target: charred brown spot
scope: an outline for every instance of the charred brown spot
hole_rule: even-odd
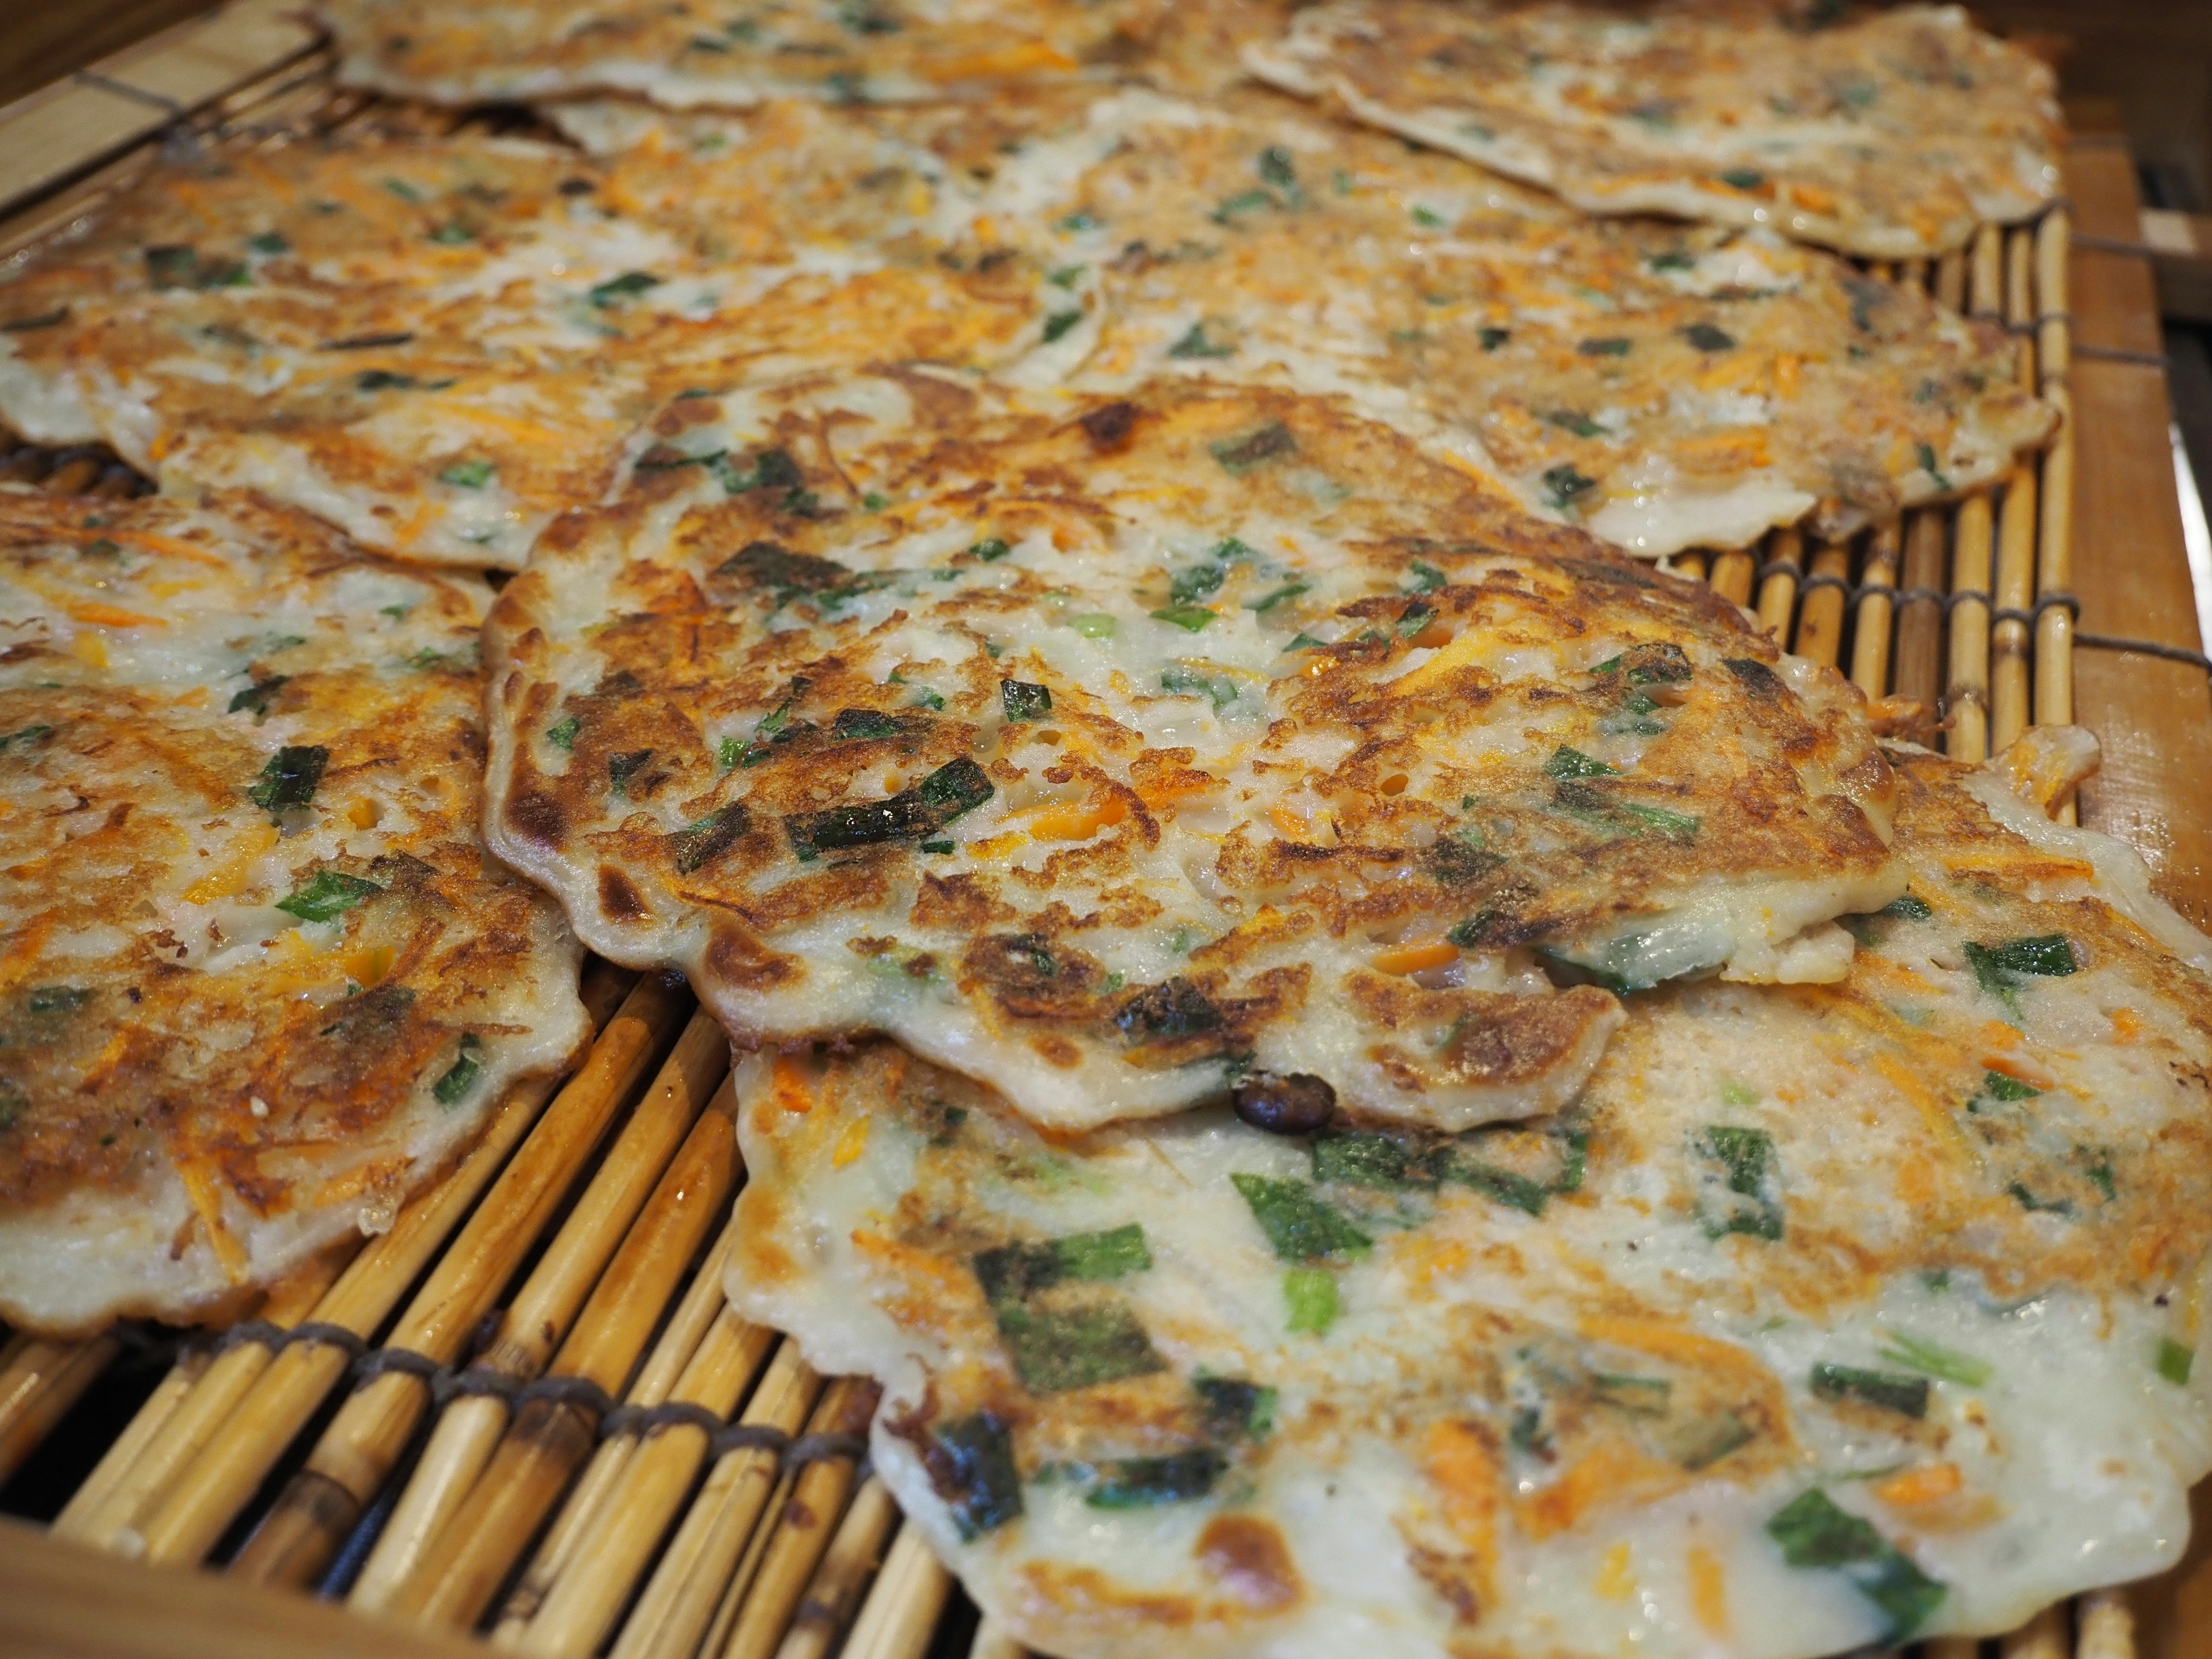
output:
[[[852,580],[854,573],[836,561],[789,550],[774,542],[757,539],[714,568],[713,578],[749,588],[763,588],[775,591],[817,592],[843,586]]]
[[[1126,400],[1119,400],[1092,410],[1081,417],[1079,423],[1091,443],[1103,449],[1115,449],[1127,444],[1139,410],[1134,404]]]
[[[533,788],[510,797],[503,814],[509,827],[523,838],[549,848],[557,849],[564,844],[569,832],[565,809],[553,795]]]
[[[970,872],[941,878],[925,873],[910,917],[917,927],[974,933],[1011,919],[1017,914],[1013,908],[998,899],[988,880]]]
[[[1115,1012],[1114,1022],[1129,1042],[1141,1043],[1182,1039],[1216,1031],[1224,1024],[1224,1013],[1200,988],[1179,975],[1140,989],[1125,1000]]]
[[[613,865],[602,865],[598,878],[599,908],[611,921],[631,922],[643,920],[649,913],[644,899],[627,876]]]
[[[712,931],[705,957],[705,968],[716,981],[735,988],[753,991],[766,991],[804,976],[804,967],[793,958],[769,949],[755,934],[733,922],[721,921]]]
[[[1194,1552],[1202,1568],[1239,1602],[1258,1612],[1274,1613],[1296,1603],[1303,1593],[1303,1582],[1279,1528],[1262,1517],[1243,1515],[1221,1515],[1208,1522],[1197,1540]]]
[[[1750,695],[1762,702],[1777,702],[1784,696],[1786,689],[1779,677],[1766,665],[1753,659],[1731,658],[1723,659],[1723,665]]]

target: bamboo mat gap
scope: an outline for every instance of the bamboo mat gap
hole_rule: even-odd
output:
[[[1019,1659],[1020,1650],[969,1606],[866,1465],[873,1385],[813,1374],[789,1341],[736,1316],[720,1291],[732,1194],[742,1182],[726,1042],[681,985],[592,962],[584,981],[595,1040],[568,1079],[521,1086],[501,1106],[482,1145],[382,1234],[269,1291],[248,1322],[219,1335],[131,1328],[74,1345],[0,1333],[0,1506],[50,1522],[50,1540],[0,1530],[0,1629],[46,1631],[40,1653],[223,1654],[362,1650],[402,1658],[479,1651],[638,1659]],[[1977,762],[2035,725],[2076,719],[2077,621],[2074,513],[2085,441],[2074,417],[2073,214],[2062,205],[2030,227],[1985,229],[1966,252],[1876,271],[2015,331],[2023,382],[2068,411],[2056,441],[1988,491],[1838,543],[1778,531],[1752,550],[1683,556],[1671,567],[1751,610],[1788,647],[1847,672],[1896,733]],[[0,112],[0,257],[66,228],[140,174],[163,141],[261,146],[371,124],[418,131],[517,130],[529,118],[509,112],[457,116],[335,89],[327,51],[272,4],[247,0],[98,70],[104,80],[168,89],[176,114],[145,106],[88,137],[73,86]],[[2140,1650],[2129,1595],[2105,1592],[2052,1610],[1990,1648],[2003,1659],[2132,1659]],[[45,450],[0,434],[0,480],[111,499],[151,487],[106,449]],[[119,1571],[112,1559],[218,1571],[228,1584]],[[2144,1631],[2144,1659],[2203,1655],[2158,1624]],[[1975,1659],[1986,1644],[1946,1638],[1924,1644],[1925,1659]],[[2116,663],[2148,660],[2127,637],[2094,635]],[[348,1610],[341,1622],[283,1591],[311,1592]],[[114,1642],[94,1635],[109,1586]],[[2185,1605],[2197,1579],[2160,1593]]]

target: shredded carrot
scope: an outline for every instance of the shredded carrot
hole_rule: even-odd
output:
[[[855,1230],[850,1237],[856,1251],[879,1267],[907,1279],[924,1281],[942,1292],[965,1300],[974,1296],[975,1279],[963,1265],[957,1265],[923,1250],[863,1230]]]
[[[1271,823],[1284,839],[1301,842],[1310,842],[1312,838],[1312,828],[1310,820],[1279,802],[1270,807],[1268,815]]]
[[[386,944],[365,946],[342,955],[339,961],[349,978],[364,988],[371,988],[381,982],[389,974],[395,957],[394,949]]]
[[[1495,1570],[1497,1554],[1498,1473],[1487,1443],[1473,1430],[1463,1424],[1448,1420],[1434,1424],[1427,1437],[1425,1461],[1426,1475],[1443,1492],[1444,1513],[1455,1534],[1474,1553],[1486,1582]]]
[[[839,1133],[832,1150],[831,1163],[834,1168],[844,1168],[857,1161],[865,1151],[872,1119],[869,1114],[864,1113],[849,1121]]]
[[[1908,1507],[1936,1502],[1957,1493],[1963,1486],[1963,1477],[1956,1463],[1943,1462],[1908,1469],[1874,1485],[1870,1491],[1885,1504],[1898,1507]]]
[[[1637,1585],[1631,1573],[1631,1547],[1625,1540],[1610,1546],[1601,1560],[1594,1584],[1596,1595],[1608,1600],[1625,1600],[1634,1593]]]
[[[1799,392],[1801,359],[1794,354],[1779,354],[1776,359],[1774,368],[1775,391],[1778,397],[1786,399],[1795,398]]]
[[[185,540],[145,532],[116,530],[106,532],[108,538],[145,551],[164,555],[217,568],[227,568],[224,560]]]
[[[1407,975],[1448,965],[1459,958],[1459,948],[1447,941],[1439,939],[1400,946],[1376,955],[1370,964],[1378,972],[1395,975]]]
[[[198,904],[234,896],[245,884],[257,862],[276,845],[279,836],[276,828],[265,823],[254,826],[238,839],[231,855],[199,878],[184,893],[185,902]]]
[[[380,806],[373,798],[362,797],[353,801],[346,809],[346,815],[349,822],[357,829],[365,830],[374,828],[380,820]]]
[[[1109,796],[1102,800],[1045,810],[1031,820],[1027,833],[1037,841],[1081,841],[1096,835],[1100,829],[1123,822],[1127,815],[1127,804],[1118,796]]]
[[[793,1055],[779,1053],[772,1064],[771,1090],[773,1099],[785,1112],[802,1115],[811,1110],[815,1103],[814,1091],[803,1063]]]
[[[964,81],[1012,79],[1040,70],[1067,71],[1076,68],[1075,61],[1057,48],[1044,41],[1028,41],[948,58],[924,65],[921,72],[940,86]]]
[[[245,1248],[222,1221],[221,1194],[210,1171],[197,1159],[179,1161],[179,1173],[189,1199],[207,1234],[210,1243],[227,1276],[235,1283],[243,1280],[248,1260]]]
[[[1724,1637],[1729,1633],[1730,1624],[1727,1606],[1724,1571],[1718,1559],[1704,1546],[1692,1544],[1686,1553],[1692,1608],[1700,1626],[1715,1637]]]
[[[2131,1009],[2122,1007],[2111,1012],[2109,1017],[2115,1042],[2123,1045],[2132,1045],[2140,1041],[2144,1029],[2142,1023]]]
[[[99,603],[78,601],[67,605],[67,613],[75,620],[87,624],[115,628],[164,627],[167,624],[162,619]]]
[[[1984,1069],[2012,1079],[2039,1091],[2046,1091],[2057,1086],[2057,1079],[2024,1056],[1984,1054],[1981,1059]]]

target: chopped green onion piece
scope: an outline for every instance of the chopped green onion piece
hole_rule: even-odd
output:
[[[1823,1362],[1814,1364],[1809,1384],[1818,1398],[1832,1401],[1850,1398],[1917,1419],[1925,1418],[1930,1385],[1924,1377],[1906,1376]]]
[[[1042,719],[1052,712],[1053,702],[1049,689],[1042,684],[1005,678],[1000,682],[1004,714],[1009,722],[1024,722]]]
[[[1878,1357],[1887,1362],[1966,1387],[1979,1387],[1987,1382],[1994,1373],[1992,1365],[1978,1358],[1899,1332],[1890,1331],[1888,1345],[1878,1350]]]
[[[433,1085],[433,1097],[442,1105],[453,1105],[467,1097],[476,1085],[481,1067],[475,1056],[483,1045],[473,1035],[464,1035],[460,1041],[460,1054],[453,1065]]]
[[[311,804],[329,758],[329,749],[319,745],[285,745],[266,763],[257,782],[246,790],[247,796],[258,805],[275,815]]]
[[[1583,779],[1607,775],[1620,775],[1617,769],[1568,746],[1560,745],[1546,763],[1543,769],[1547,775],[1555,779]]]
[[[1294,1268],[1285,1273],[1284,1289],[1287,1311],[1287,1328],[1291,1333],[1322,1335],[1330,1328],[1340,1313],[1339,1291],[1334,1276],[1323,1269]]]
[[[386,890],[382,887],[366,879],[326,867],[319,868],[307,884],[276,904],[276,908],[307,921],[318,922],[328,921]]]
[[[1150,614],[1152,619],[1162,621],[1192,633],[1201,631],[1217,617],[1217,612],[1206,608],[1193,605],[1179,605],[1153,611]]]
[[[1286,1261],[1309,1261],[1327,1257],[1362,1254],[1372,1248],[1372,1238],[1355,1227],[1339,1210],[1319,1197],[1311,1184],[1296,1180],[1279,1180],[1239,1172],[1230,1177],[1279,1256]]]
[[[490,481],[495,471],[493,463],[480,459],[457,463],[445,469],[439,476],[440,481],[452,486],[473,489],[482,489]]]
[[[2155,1365],[2159,1375],[2166,1381],[2178,1386],[2187,1386],[2193,1369],[2193,1349],[2166,1337],[2161,1340],[2156,1354]]]

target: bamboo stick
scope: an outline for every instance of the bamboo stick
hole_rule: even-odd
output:
[[[2039,515],[2038,473],[2033,462],[2015,466],[2006,484],[1998,514],[1996,566],[1993,594],[1996,609],[2026,611],[2034,598],[2036,542]],[[2030,722],[2030,630],[2027,623],[2015,617],[1997,621],[1992,628],[1990,752],[2000,752],[2019,737]]]
[[[691,1650],[701,1656],[718,1656],[730,1638],[775,1531],[771,1526],[757,1524],[721,1593],[704,1634]],[[796,1482],[795,1471],[787,1463],[780,1468],[774,1486],[760,1513],[770,1516],[780,1514],[792,1496]],[[699,1586],[702,1595],[711,1585]]]
[[[2069,271],[2070,220],[2064,209],[2055,209],[2046,214],[2036,228],[2034,244],[2034,281],[2039,380],[2045,384],[2066,375],[2070,368]]]
[[[2038,388],[2033,274],[2033,233],[2025,228],[2008,233],[2006,242],[2005,319],[2018,341],[2017,377],[2020,386],[2032,392]]]
[[[776,1650],[775,1659],[824,1659],[847,1626],[863,1589],[882,1559],[884,1544],[900,1519],[896,1504],[879,1479],[872,1474],[854,1495]],[[1018,1647],[1004,1650],[1003,1659],[1024,1659]],[[983,1651],[979,1631],[978,1647],[971,1650],[971,1659]]]
[[[1701,583],[1706,579],[1707,556],[1704,550],[1692,549],[1676,553],[1664,562],[1664,568],[1684,580]]]
[[[2047,1607],[2014,1632],[2000,1638],[1998,1648],[2000,1659],[2069,1659],[2069,1606],[2062,1602]]]
[[[558,1578],[517,1644],[522,1651],[545,1656],[589,1656],[609,1634],[638,1583],[643,1578],[709,1455],[708,1433],[697,1425],[679,1424],[661,1427],[643,1439],[624,1469],[617,1489],[604,1507],[574,1570]],[[726,1418],[755,1378],[777,1339],[775,1332],[742,1320],[726,1306],[671,1397]]]
[[[1929,261],[1924,258],[1913,258],[1901,262],[1897,268],[1897,279],[1902,285],[1923,290],[1927,289],[1929,268]]]
[[[659,1179],[728,1066],[727,1041],[709,1017],[695,1012],[660,1072],[499,1324],[499,1335],[476,1363],[477,1369],[526,1382],[544,1371]],[[465,1500],[508,1427],[508,1407],[497,1395],[459,1398],[447,1408],[349,1599],[352,1606],[373,1611],[392,1605],[400,1585],[417,1570],[429,1545]]]
[[[98,477],[103,468],[103,462],[97,456],[80,455],[64,462],[44,481],[43,488],[52,494],[75,495],[82,493]]]
[[[1964,250],[1955,250],[1941,257],[1936,266],[1932,291],[1937,304],[1954,313],[1965,311],[1967,283],[1967,252]]]
[[[1923,1659],[1979,1659],[1981,1643],[1978,1638],[1938,1637],[1929,1639],[1923,1647]]]
[[[1778,641],[1788,642],[1797,596],[1797,572],[1802,568],[1803,535],[1797,528],[1783,528],[1773,532],[1767,546],[1767,564],[1787,568],[1771,570],[1760,583],[1757,614],[1759,625]]]
[[[1752,588],[1756,562],[1751,550],[1740,549],[1719,552],[1712,557],[1708,580],[1721,596],[1739,605],[1749,605],[1752,597]]]
[[[660,1559],[611,1652],[611,1659],[659,1659],[664,1655],[692,1653],[714,1617],[730,1576],[741,1561],[781,1474],[781,1459],[764,1449],[738,1447],[719,1458]],[[738,1419],[742,1424],[771,1426],[787,1435],[798,1432],[822,1390],[823,1382],[805,1363],[796,1344],[787,1340],[781,1345]]]
[[[1970,599],[1953,604],[1949,619],[1949,678],[1944,697],[1945,750],[1953,759],[1972,764],[1985,759],[1989,753],[1990,661],[1991,643],[1990,605],[1987,599]],[[1982,492],[1960,503],[1956,517],[1951,591],[1954,595],[1991,592],[1994,555],[1992,511],[1989,495]]]
[[[866,1599],[843,1651],[843,1659],[921,1659],[934,1632],[935,1623],[950,1595],[951,1579],[917,1528],[908,1524],[901,1529]]]
[[[686,998],[655,976],[637,982],[600,1032],[584,1066],[562,1089],[414,1298],[386,1340],[445,1364],[453,1362],[532,1246],[623,1101],[685,1011]],[[326,1567],[399,1458],[429,1401],[428,1386],[415,1376],[387,1371],[348,1398],[300,1471],[231,1565],[232,1573],[254,1582],[305,1584]],[[586,975],[587,1008],[594,980]]]
[[[987,1614],[980,1621],[975,1636],[969,1651],[969,1659],[1028,1659],[1027,1650],[996,1620]]]
[[[2036,580],[2037,596],[2069,590],[2071,583],[2075,447],[2070,401],[2063,384],[2046,385],[2045,396],[2059,407],[2064,424],[2044,459]],[[2034,719],[2039,725],[2065,724],[2073,720],[2072,643],[2073,619],[2063,606],[2053,605],[2042,611],[2034,627]]]
[[[1943,686],[1942,679],[1944,605],[1939,595],[1945,590],[1949,553],[1948,514],[1932,508],[1908,514],[1905,532],[1902,586],[1924,596],[1900,599],[1898,604],[1896,658],[1891,684],[1895,696],[1917,703],[1926,712],[1911,735],[1924,744],[1934,741],[1933,726]]]
[[[1823,586],[1808,592],[1802,603],[1796,652],[1827,666],[1836,666],[1839,654],[1845,593],[1835,586]],[[1850,555],[1848,544],[1824,543],[1815,549],[1810,574],[1849,580]]]
[[[641,1442],[640,1435],[629,1433],[605,1438],[538,1551],[503,1607],[494,1645],[515,1648],[551,1587],[594,1535],[601,1516]],[[722,1278],[737,1232],[734,1213],[699,1268],[684,1299],[624,1398],[625,1406],[650,1408],[666,1401],[725,1306]]]
[[[2124,1589],[2103,1589],[2087,1593],[2076,1601],[2077,1629],[2075,1659],[2135,1659],[2136,1649],[2134,1615]]]
[[[57,1517],[51,1529],[56,1536],[74,1542],[88,1542],[88,1528],[91,1517],[121,1488],[142,1458],[212,1364],[214,1356],[208,1347],[194,1347],[180,1356]]]
[[[146,1540],[137,1528],[205,1446],[233,1420],[239,1404],[276,1358],[271,1346],[247,1341],[211,1358],[194,1389],[178,1407],[103,1503],[65,1528],[58,1521],[57,1534],[133,1558],[144,1554]],[[271,1290],[258,1316],[287,1331],[308,1317],[337,1278],[343,1261],[328,1258]]]
[[[1878,528],[1869,537],[1860,581],[1863,591],[1856,616],[1850,678],[1870,698],[1880,698],[1887,693],[1892,642],[1891,629],[1893,605],[1889,592],[1895,588],[1900,538],[1900,527],[1895,522]]]
[[[1971,251],[1970,310],[1975,317],[2002,319],[2004,308],[2004,240],[2002,231],[1994,224],[1984,224],[1978,232]]]
[[[856,1459],[834,1456],[809,1462],[799,1471],[791,1498],[779,1509],[761,1565],[723,1652],[723,1659],[774,1659],[782,1636],[809,1585],[855,1485]],[[881,1386],[864,1379],[844,1376],[830,1383],[808,1425],[809,1432],[866,1436],[881,1395]]]
[[[736,1179],[735,1096],[725,1073],[723,1085],[697,1121],[606,1269],[547,1374],[586,1381],[611,1395],[623,1389],[682,1276],[707,1241]],[[599,1413],[588,1406],[550,1399],[526,1401],[481,1478],[437,1536],[437,1552],[425,1557],[391,1598],[393,1610],[426,1623],[467,1627],[479,1618],[596,1443]]]
[[[10,1476],[110,1364],[121,1347],[118,1338],[105,1334],[76,1343],[34,1339],[22,1345],[4,1372],[0,1372],[0,1483]]]

